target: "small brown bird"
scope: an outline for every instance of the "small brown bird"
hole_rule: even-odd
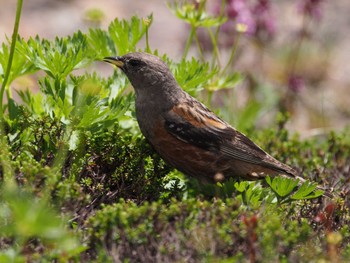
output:
[[[217,116],[205,106],[187,93],[179,86],[167,65],[159,57],[146,53],[136,52],[118,57],[105,57],[104,61],[115,65],[125,73],[135,90],[136,94],[136,115],[139,126],[144,136],[165,161],[183,173],[195,177],[204,182],[218,182],[232,177],[236,178],[240,177],[252,180],[263,178],[268,175],[272,176],[281,175],[292,177],[298,177],[296,171],[290,167],[278,161],[264,151],[248,138]]]

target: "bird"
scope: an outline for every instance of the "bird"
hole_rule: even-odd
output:
[[[137,121],[141,132],[157,153],[170,165],[186,175],[196,178],[201,182],[208,183],[222,182],[230,178],[252,180],[264,179],[267,175],[273,177],[280,175],[285,177],[296,178],[304,181],[293,168],[279,161],[266,152],[246,136],[216,115],[203,104],[183,90],[180,86],[166,63],[157,56],[143,52],[133,52],[122,56],[106,57],[102,60],[116,66],[126,75],[135,91],[135,108]]]

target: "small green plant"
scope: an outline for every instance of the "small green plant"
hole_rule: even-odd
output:
[[[280,203],[290,202],[294,200],[300,200],[311,199],[316,198],[323,195],[324,192],[316,189],[317,185],[316,183],[304,182],[298,187],[299,180],[291,179],[290,178],[276,177],[275,178],[267,177],[266,181],[276,195]]]
[[[51,208],[49,202],[44,198],[37,198],[24,189],[12,189],[3,186],[1,190],[0,217],[1,225],[0,229],[2,234],[1,238],[4,243],[7,239],[16,244],[0,252],[0,259],[4,262],[9,262],[13,260],[25,260],[22,250],[27,250],[33,260],[37,260],[41,257],[40,253],[36,253],[32,246],[43,246],[45,249],[45,258],[49,259],[57,259],[64,261],[79,255],[85,248],[65,225],[64,220]]]

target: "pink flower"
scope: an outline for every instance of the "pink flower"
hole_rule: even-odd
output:
[[[258,0],[258,3],[253,7],[252,12],[255,18],[256,30],[255,35],[259,38],[263,40],[267,40],[271,38],[272,38],[276,31],[275,20],[275,19],[272,13],[270,2],[269,0]]]
[[[304,89],[305,85],[305,82],[303,77],[299,75],[295,74],[291,74],[288,79],[288,89],[295,93],[297,93]]]
[[[251,5],[252,1],[240,0],[226,0],[226,3],[224,13],[228,19],[226,23],[221,28],[223,32],[227,33],[231,33],[235,31],[237,24],[243,24],[247,27],[246,34],[251,35],[255,35],[260,38],[264,40],[273,36],[275,32],[275,21],[271,8],[270,0],[254,0],[255,4]],[[218,4],[215,9],[215,13],[220,14],[220,5]]]
[[[247,3],[247,1],[241,0],[227,0],[224,12],[227,17],[228,17],[228,21],[222,26],[222,30],[225,32],[231,32],[235,30],[236,30],[236,25],[239,24],[243,24],[247,26],[247,30],[246,33],[252,35],[250,34],[254,34],[256,27],[252,12],[251,11]]]
[[[312,18],[319,19],[321,18],[322,12],[322,8],[321,3],[322,5],[323,0],[300,0],[298,3],[297,8],[299,12]]]

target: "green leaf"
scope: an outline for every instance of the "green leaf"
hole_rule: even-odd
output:
[[[40,199],[36,198],[24,190],[7,188],[2,187],[1,191],[0,216],[0,230],[3,235],[17,238],[23,242],[27,241],[34,237],[41,239],[42,242],[52,246],[59,252],[64,252],[68,253],[82,251],[83,248],[64,226],[64,222],[50,206],[45,198]]]
[[[43,39],[42,40],[37,36],[35,39],[31,38],[27,41],[20,39],[18,42],[17,50],[31,62],[35,67],[44,71],[52,78],[62,81],[74,70],[86,66],[96,56],[91,52],[89,52],[87,42],[86,36],[78,30],[78,32],[65,38],[60,38],[56,37],[54,41],[50,41]]]
[[[285,197],[289,195],[295,188],[298,184],[298,180],[288,178],[280,177],[270,178],[272,177],[267,176],[265,179],[266,181],[270,186],[273,191],[280,197]]]
[[[227,18],[224,16],[220,16],[216,17],[210,16],[204,11],[204,8],[197,8],[195,4],[190,4],[186,3],[182,5],[179,5],[176,1],[174,5],[169,5],[170,8],[175,14],[179,19],[183,20],[192,26],[196,28],[199,27],[210,27],[219,26],[226,22]]]
[[[69,138],[68,144],[69,146],[69,150],[72,151],[76,149],[77,149],[77,148],[79,144],[79,132],[76,130],[72,132]]]
[[[171,64],[170,66],[174,73],[175,78],[181,87],[188,92],[191,93],[197,92],[205,87],[211,78],[218,72],[218,68],[210,69],[210,68],[208,63],[201,63],[193,57],[190,61],[184,60],[177,64]]]
[[[249,186],[249,182],[245,181],[238,181],[240,182],[236,182],[235,185],[234,185],[237,190],[237,191],[242,192],[246,190],[246,188],[250,187]]]
[[[227,89],[234,88],[237,84],[243,80],[243,76],[238,72],[233,72],[235,73],[225,76],[221,76],[218,78],[214,78],[205,88],[206,90],[211,91],[217,91],[223,89]]]
[[[97,58],[102,59],[103,57],[110,56],[114,54],[117,54],[116,47],[112,39],[108,33],[108,32],[98,28],[91,28],[88,33],[87,36],[88,42],[90,46],[91,49],[94,50]]]
[[[115,19],[109,26],[108,29],[109,35],[115,44],[117,51],[118,55],[122,55],[136,50],[136,46],[145,34],[148,29],[152,23],[153,17],[151,15],[147,17],[148,23],[144,23],[143,20],[136,16],[131,17],[131,21]]]
[[[299,188],[291,197],[292,199],[296,200],[311,199],[316,198],[323,195],[324,192],[321,190],[316,189],[318,184],[309,182],[304,182]]]
[[[6,262],[21,263],[26,262],[26,258],[22,255],[21,251],[16,251],[15,249],[11,248],[3,250],[0,253],[0,262]]]
[[[20,112],[19,107],[15,101],[11,98],[8,101],[8,108],[10,120],[11,118],[12,120],[18,117]]]
[[[12,63],[11,70],[7,84],[8,85],[9,85],[17,78],[26,74],[33,73],[37,70],[33,63],[28,60],[24,54],[15,51]],[[4,43],[3,42],[0,48],[0,82],[1,84],[3,80],[2,77],[3,77],[7,67],[7,65],[9,58],[10,46],[9,46]],[[16,41],[16,50],[19,45],[18,41],[17,43]]]

